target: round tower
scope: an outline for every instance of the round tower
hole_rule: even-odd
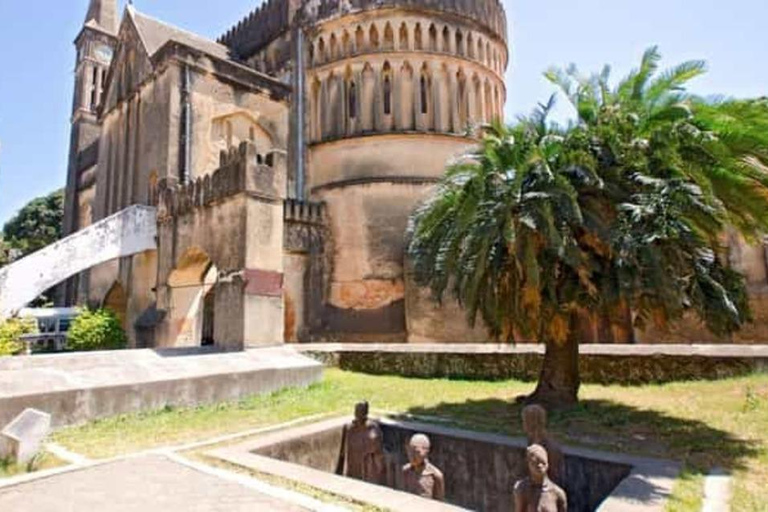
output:
[[[331,237],[328,246],[330,264],[325,317],[327,330],[342,339],[404,341],[410,330],[428,329],[429,322],[406,323],[405,236],[409,215],[444,173],[447,161],[475,144],[473,126],[502,117],[506,96],[504,74],[509,58],[505,12],[499,0],[329,0],[308,3],[306,15],[314,21],[306,38],[306,100],[308,147],[305,193],[310,199],[327,203]],[[419,332],[410,332],[412,339],[428,339]]]

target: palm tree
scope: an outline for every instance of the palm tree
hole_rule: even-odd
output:
[[[731,227],[752,240],[768,227],[768,130],[762,130],[768,120],[766,102],[707,101],[687,95],[683,86],[705,70],[704,62],[689,62],[658,74],[659,53],[654,47],[646,51],[639,68],[613,88],[609,86],[610,70],[583,78],[575,67],[547,72],[547,77],[560,87],[579,115],[567,128],[547,122],[554,98],[512,126],[488,126],[479,148],[451,165],[435,193],[412,217],[409,249],[418,282],[430,286],[437,300],[451,292],[465,308],[471,325],[480,317],[494,338],[505,341],[538,340],[547,346],[537,389],[527,400],[557,406],[576,403],[579,385],[578,342],[596,318],[633,318],[633,328],[670,323],[692,310],[715,333],[730,333],[751,319],[743,277],[728,267],[720,240],[725,227]]]

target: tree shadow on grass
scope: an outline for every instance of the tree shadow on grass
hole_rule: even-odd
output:
[[[731,471],[746,469],[748,460],[760,454],[760,442],[740,439],[733,433],[713,427],[702,421],[676,417],[660,411],[640,409],[609,400],[585,400],[570,410],[551,413],[549,420],[549,431],[564,445],[582,446],[618,453],[677,460],[685,464],[689,471],[706,473],[715,465]],[[498,399],[486,399],[454,403],[444,403],[429,407],[415,407],[408,410],[409,414],[418,417],[438,417],[452,420],[458,427],[522,437],[521,416],[523,405]]]

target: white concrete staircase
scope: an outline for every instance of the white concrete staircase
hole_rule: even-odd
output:
[[[152,207],[134,205],[123,210],[65,238],[5,267],[0,270],[0,320],[12,316],[46,290],[81,272],[99,264],[118,258],[132,255],[156,248],[156,209]]]

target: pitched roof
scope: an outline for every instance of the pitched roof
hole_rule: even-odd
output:
[[[117,0],[90,0],[88,10],[84,21],[84,25],[92,28],[99,29],[113,35],[117,33],[118,27],[117,4]]]
[[[230,56],[229,48],[213,41],[163,22],[139,12],[130,5],[127,11],[133,19],[147,52],[150,57],[156,53],[163,45],[172,40],[216,57],[229,60]]]

